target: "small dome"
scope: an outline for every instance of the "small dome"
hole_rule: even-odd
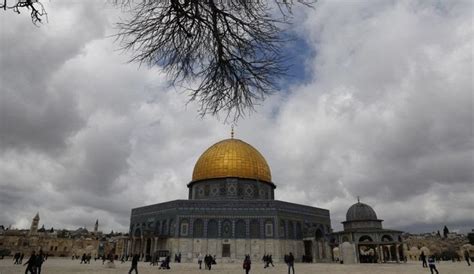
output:
[[[192,179],[192,182],[207,179],[211,179],[232,177],[249,179],[253,179],[266,182],[271,183],[271,174],[270,169],[264,157],[253,147],[247,143],[237,139],[226,139],[215,144],[208,148],[199,158],[194,168]]]
[[[363,221],[374,220],[378,220],[375,212],[372,207],[366,204],[358,202],[350,207],[347,212],[346,215],[346,221]]]

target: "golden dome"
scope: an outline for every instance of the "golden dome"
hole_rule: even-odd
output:
[[[208,148],[199,158],[194,168],[192,179],[193,182],[199,180],[219,178],[233,177],[258,180],[271,183],[271,174],[270,169],[265,159],[255,148],[239,139],[226,139],[215,144]]]

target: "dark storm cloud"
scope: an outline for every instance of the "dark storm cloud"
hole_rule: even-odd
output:
[[[84,6],[73,4],[68,8],[77,8],[76,14],[69,14],[68,22],[60,24],[37,27],[23,17],[12,13],[2,14],[0,40],[1,47],[0,60],[0,149],[30,148],[46,151],[53,151],[64,148],[67,138],[82,126],[83,122],[76,109],[76,99],[72,96],[63,96],[68,90],[56,90],[52,84],[54,75],[66,62],[79,54],[87,42],[104,34],[104,23],[103,16],[96,10],[87,7],[88,2],[84,1]],[[53,13],[50,17],[52,24],[60,18]],[[87,16],[87,20],[82,21],[83,16]]]

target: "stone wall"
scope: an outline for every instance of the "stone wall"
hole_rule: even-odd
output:
[[[181,253],[183,261],[187,262],[196,261],[199,253],[203,255],[210,254],[216,257],[218,262],[227,262],[243,260],[246,254],[250,254],[252,259],[256,261],[260,261],[264,254],[272,254],[274,262],[282,262],[285,254],[292,252],[297,261],[301,261],[304,250],[302,241],[294,240],[259,239],[207,239],[171,238],[167,240],[167,246],[171,253],[172,259],[175,254]],[[223,257],[223,247],[224,243],[230,245],[230,257]]]

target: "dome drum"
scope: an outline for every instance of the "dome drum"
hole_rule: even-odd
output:
[[[271,183],[262,182],[252,179],[230,178],[219,178],[215,179],[209,179],[188,183],[189,191],[189,199],[195,200],[208,199],[214,199],[218,200],[223,199],[264,200],[274,200],[274,192],[275,186]]]

